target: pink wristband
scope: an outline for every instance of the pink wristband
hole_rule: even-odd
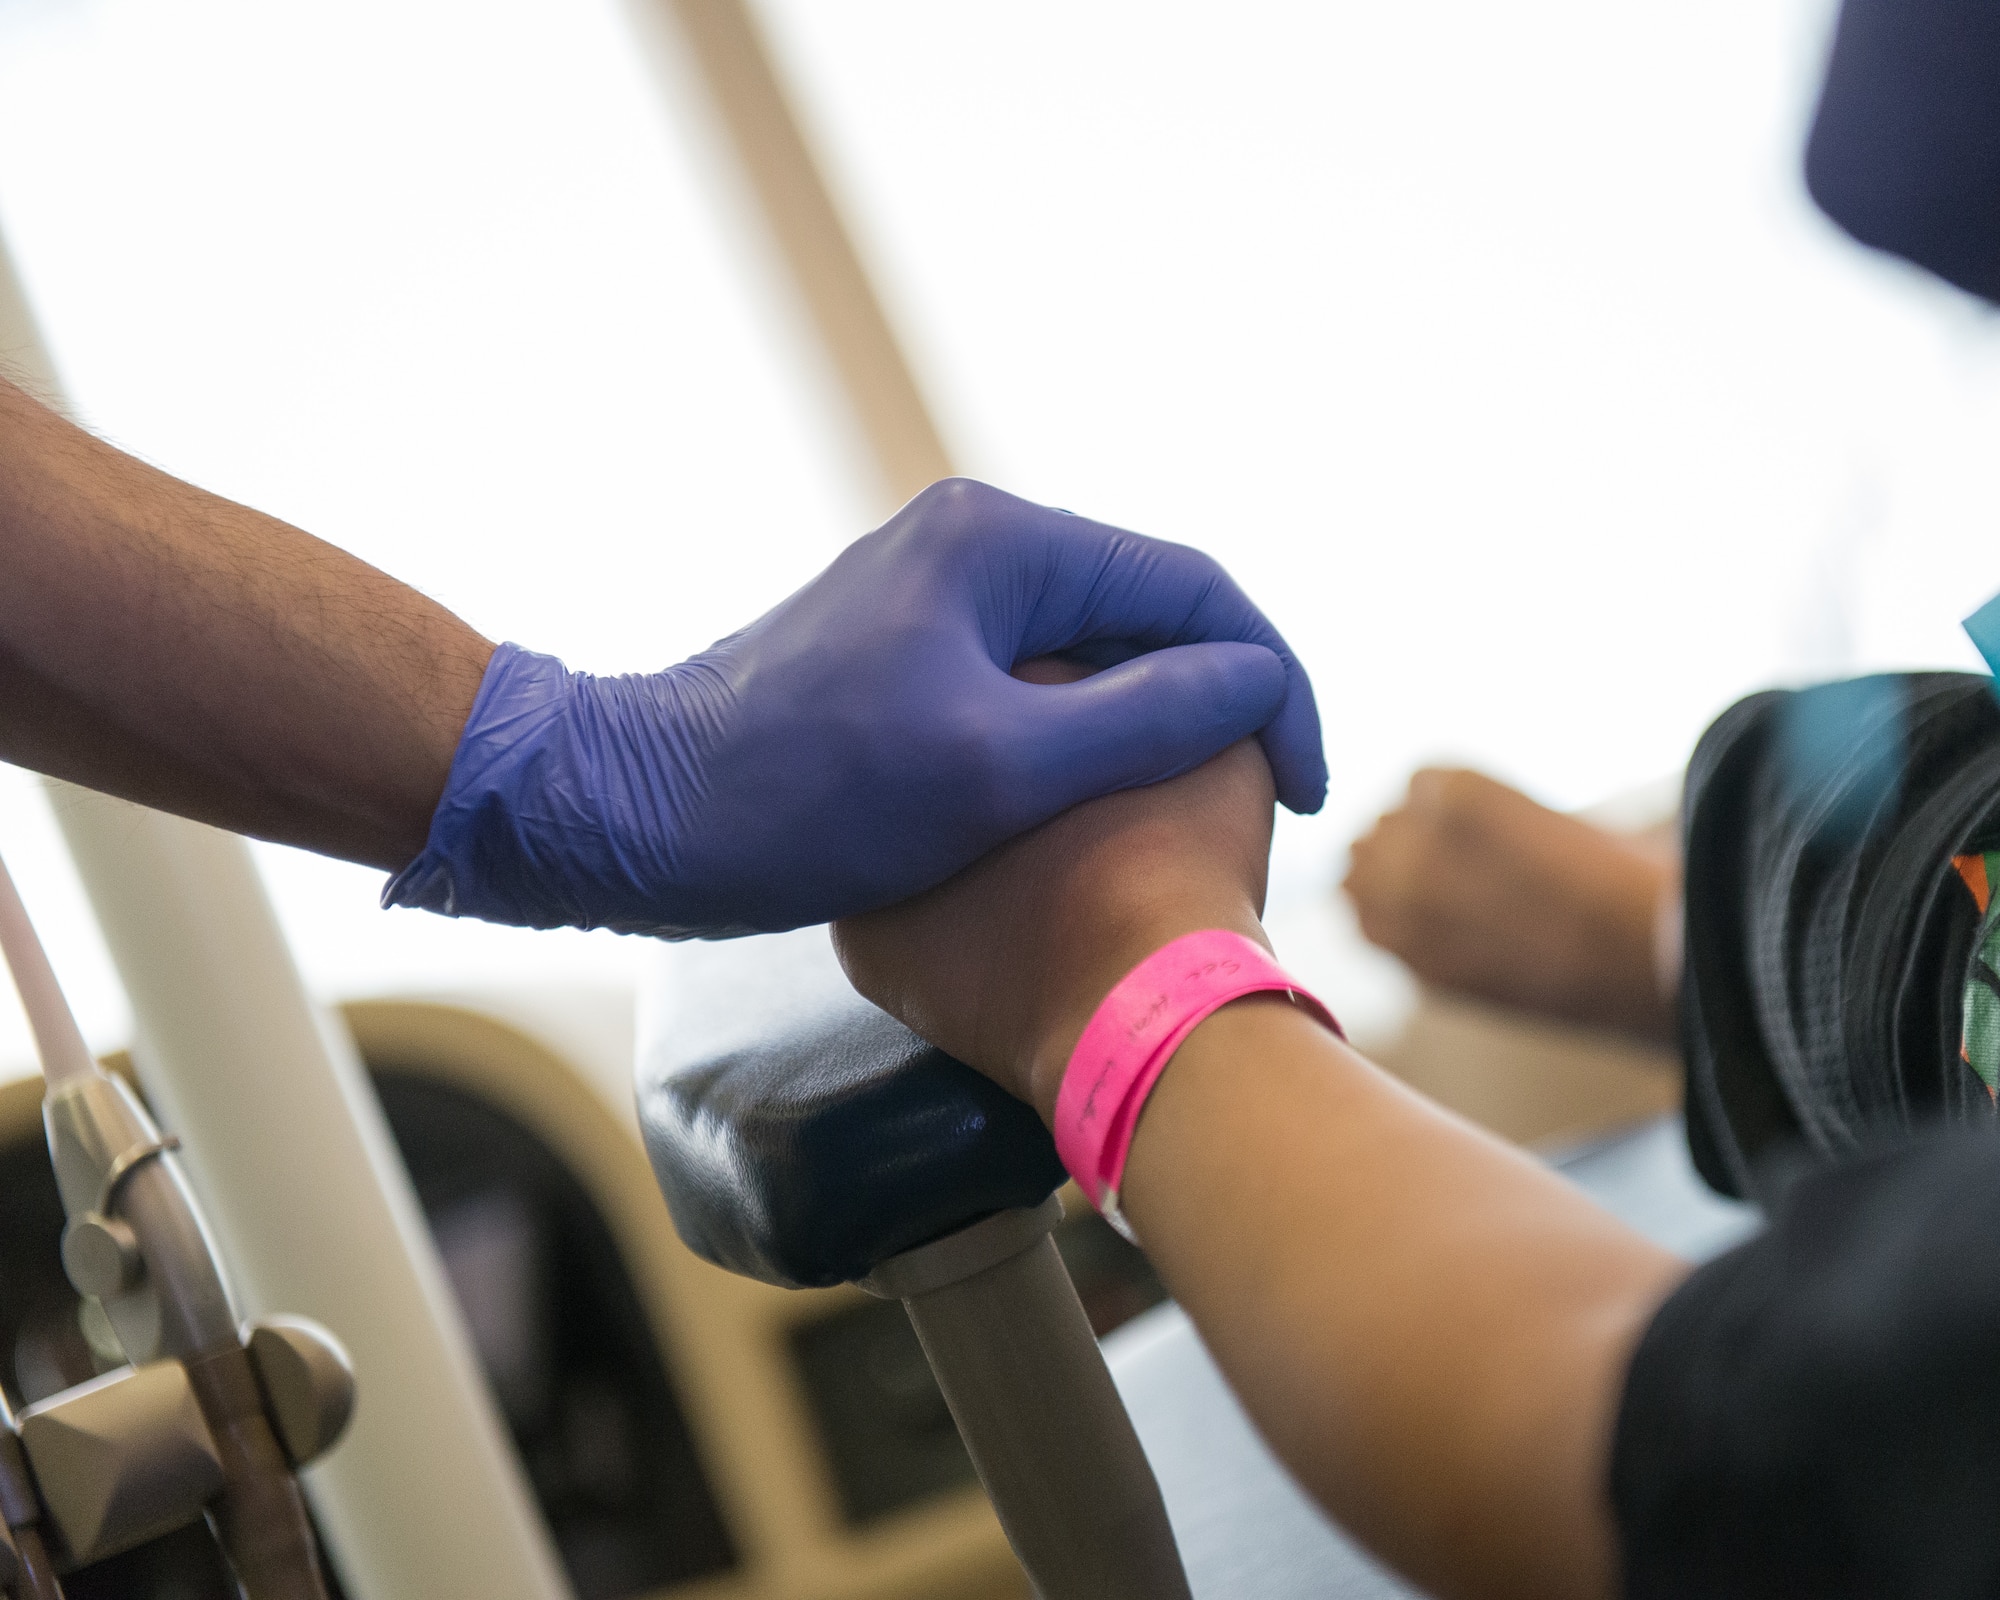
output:
[[[1218,1008],[1247,994],[1283,990],[1341,1037],[1345,1037],[1328,1008],[1288,976],[1259,944],[1226,930],[1206,930],[1181,936],[1142,961],[1107,994],[1086,1026],[1071,1057],[1055,1104],[1054,1135],[1060,1159],[1102,1214],[1130,1238],[1117,1204],[1122,1176],[1140,1113],[1162,1071],[1189,1034]]]

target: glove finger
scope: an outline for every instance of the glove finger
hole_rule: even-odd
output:
[[[999,759],[1007,778],[998,820],[1010,836],[1073,806],[1106,793],[1165,780],[1192,769],[1269,722],[1287,693],[1287,675],[1277,655],[1261,646],[1226,641],[1157,650],[1077,682],[1051,685],[1012,684]]]
[[[1215,560],[1192,548],[1154,539],[1028,501],[972,480],[954,479],[930,487],[865,544],[895,572],[932,569],[949,579],[943,593],[924,596],[927,608],[963,606],[976,621],[990,659],[1003,670],[1033,656],[1070,652],[1101,666],[1144,652],[1200,643],[1234,642],[1265,647],[1281,664],[1286,684],[1263,737],[1280,801],[1296,812],[1316,812],[1324,798],[1327,777],[1317,710],[1308,676],[1283,638]]]
[[[1324,803],[1328,781],[1323,735],[1311,683],[1302,666],[1286,651],[1281,656],[1287,675],[1287,693],[1275,717],[1261,730],[1259,737],[1273,772],[1278,798],[1288,809],[1300,814],[1316,814]]]
[[[1083,518],[1033,508],[1047,519],[1054,569],[1024,622],[1021,656],[1063,651],[1106,665],[1125,651],[1232,641],[1262,646],[1277,657],[1285,673],[1285,693],[1262,737],[1281,801],[1295,812],[1314,813],[1324,801],[1327,775],[1319,718],[1310,679],[1281,634],[1218,563],[1191,547],[1151,539]]]

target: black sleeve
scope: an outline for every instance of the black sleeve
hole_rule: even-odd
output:
[[[1611,1482],[1629,1600],[1987,1600],[2000,1595],[2000,1142],[1990,1132],[1940,1132],[1800,1179],[1776,1199],[1768,1232],[1697,1270],[1659,1311],[1632,1359],[1615,1436]]]

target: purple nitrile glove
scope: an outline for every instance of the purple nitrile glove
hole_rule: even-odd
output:
[[[654,674],[596,678],[512,645],[501,645],[483,679],[423,852],[387,884],[383,902],[536,927],[571,925],[677,937],[720,937],[815,924],[889,904],[937,883],[999,844],[1083,800],[1177,775],[1260,729],[1282,802],[1301,813],[1319,808],[1327,778],[1311,685],[1283,640],[1218,565],[1201,553],[1042,507],[967,480],[935,484],[771,612],[692,659]],[[1074,684],[1030,685],[1008,675],[1021,660],[1070,652],[1108,669]]]

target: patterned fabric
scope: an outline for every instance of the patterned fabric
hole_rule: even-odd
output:
[[[1968,1004],[1965,991],[1978,954],[2000,972],[2000,951],[1985,946],[1994,929],[1973,891],[1989,885],[1988,910],[2000,913],[2000,705],[1985,674],[1895,674],[1754,697],[1730,709],[1704,736],[1690,765],[1684,808],[1686,946],[1681,998],[1690,1144],[1701,1174],[1724,1193],[1763,1199],[1804,1161],[1840,1161],[1889,1136],[1945,1121],[2000,1126],[2000,1005],[1984,990]]]
[[[1962,996],[1962,1030],[1960,1056],[1985,1085],[1989,1098],[2000,1098],[2000,905],[1995,905],[1992,889],[2000,880],[2000,850],[1954,856],[1952,865],[1971,894],[1982,919],[1967,967]]]

